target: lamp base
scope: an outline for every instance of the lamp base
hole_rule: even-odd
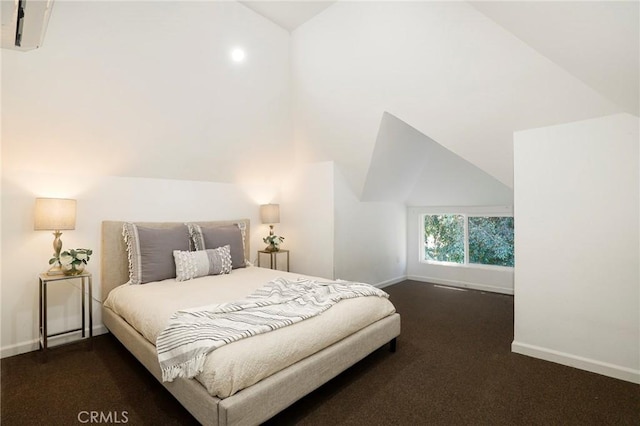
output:
[[[63,275],[64,272],[59,261],[62,244],[60,237],[63,233],[56,229],[53,233],[54,237],[53,246],[54,251],[53,255],[56,260],[50,268],[45,274],[52,276],[59,275]]]
[[[63,275],[64,273],[60,265],[53,265],[46,273],[46,275],[52,276],[59,275]]]

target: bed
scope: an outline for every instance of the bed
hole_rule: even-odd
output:
[[[119,314],[120,308],[106,304],[102,308],[103,322],[109,330],[163,385],[200,423],[210,425],[231,425],[258,424],[268,419],[387,343],[395,350],[395,342],[400,333],[400,317],[394,310],[384,314],[370,323],[349,325],[356,328],[344,337],[308,355],[304,354],[292,364],[273,372],[262,373],[268,376],[246,386],[213,389],[202,380],[179,378],[171,382],[163,382],[155,345],[150,342],[157,331],[148,331],[138,324],[134,327]],[[122,233],[124,222],[106,221],[102,225],[102,252],[101,267],[102,301],[106,300],[111,291],[115,289],[114,294],[127,292],[119,290],[124,287],[148,287],[140,290],[138,300],[142,304],[147,297],[141,290],[147,291],[151,286],[121,286],[129,280],[129,267],[127,249]],[[287,273],[252,267],[236,270],[222,280],[230,280],[235,287],[256,277],[273,277]],[[249,220],[244,219],[228,221],[196,222],[202,227],[221,227],[239,223],[245,231],[243,253],[246,259],[250,259],[249,234]],[[248,344],[254,339],[269,350],[262,335],[252,337],[227,345],[229,352]],[[183,224],[176,222],[146,222],[137,224],[147,228],[161,229],[170,228]],[[168,279],[156,287],[159,291],[171,292],[177,284]],[[342,306],[342,311],[351,310],[344,300],[331,308],[328,312]],[[162,309],[169,310],[175,307],[169,303],[154,315],[162,316]],[[290,331],[276,330],[268,334],[282,333],[283,339]],[[207,281],[194,281],[193,288],[204,285]],[[224,346],[208,356],[212,357],[216,352],[223,353]],[[287,328],[292,329],[305,323],[304,321]],[[151,319],[142,318],[143,322],[153,323]],[[211,361],[215,366],[222,363]],[[235,289],[231,293],[237,292],[242,290]],[[332,315],[326,315],[328,321]]]

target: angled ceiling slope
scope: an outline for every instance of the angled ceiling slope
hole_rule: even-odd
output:
[[[336,2],[334,1],[238,1],[242,4],[290,32],[322,11]]]
[[[639,116],[640,108],[640,1],[527,1],[509,2],[503,1],[475,2],[469,4],[531,47],[629,113]]]
[[[375,202],[397,202],[415,206],[492,206],[513,204],[513,190],[476,166],[465,160],[393,115],[385,112],[382,117],[363,191],[361,200]]]

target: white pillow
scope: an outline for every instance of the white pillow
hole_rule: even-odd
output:
[[[210,249],[192,252],[175,250],[173,254],[175,260],[176,272],[176,281],[184,281],[203,276],[210,275],[229,274],[232,269],[232,262],[229,244],[215,249]]]

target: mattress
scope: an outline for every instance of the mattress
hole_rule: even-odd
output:
[[[379,297],[362,297],[340,301],[322,314],[293,325],[228,344],[212,352],[207,356],[203,372],[195,377],[213,397],[226,398],[309,356],[378,320],[394,313],[395,309],[388,299]],[[212,304],[229,302],[241,299],[274,278],[281,277],[292,279],[309,276],[256,267],[234,269],[231,274],[203,277],[183,282],[172,279],[141,285],[123,285],[112,289],[104,305],[119,315],[149,341],[155,344],[157,337],[166,326],[172,314],[178,310]]]

